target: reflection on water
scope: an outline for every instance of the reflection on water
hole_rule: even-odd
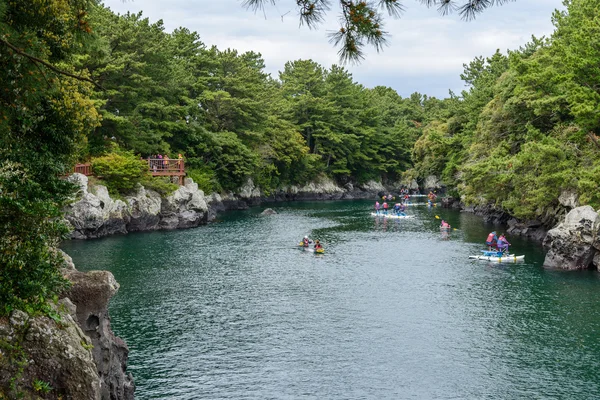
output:
[[[542,269],[543,253],[538,244],[510,236],[512,253],[526,255],[526,263],[501,265],[466,259],[471,254],[478,254],[489,231],[500,227],[486,226],[477,216],[439,208],[411,207],[406,211],[416,218],[394,221],[371,216],[372,202],[347,202],[274,204],[277,215],[260,217],[261,209],[226,213],[218,223],[191,230],[135,234],[85,242],[67,242],[64,247],[80,269],[108,269],[114,273],[122,288],[111,303],[112,327],[131,347],[129,368],[134,375],[139,399],[211,399],[224,398],[429,399],[600,398],[600,380],[596,377],[600,364],[600,281],[597,273],[567,273]],[[323,242],[327,254],[320,256],[298,250],[297,242],[306,234]],[[453,227],[446,240],[439,230],[441,217]]]

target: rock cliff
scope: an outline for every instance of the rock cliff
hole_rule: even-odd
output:
[[[191,179],[186,179],[186,184],[180,187],[169,196],[162,198],[158,193],[139,186],[134,194],[121,199],[112,199],[105,186],[97,185],[89,188],[87,176],[79,174],[73,174],[69,178],[80,186],[80,191],[77,198],[65,210],[65,217],[73,227],[72,238],[79,239],[96,238],[116,234],[121,234],[137,231],[148,231],[162,229],[174,229],[194,227],[206,222],[209,216],[207,204],[203,193]]]
[[[598,254],[600,250],[599,232],[600,226],[600,218],[597,212],[591,206],[583,206],[572,209],[566,216],[565,220],[556,227],[549,231],[543,243],[548,250],[544,263],[545,267],[557,268],[571,270],[598,268],[600,267]]]
[[[14,311],[8,319],[0,320],[0,398],[51,399],[130,400],[134,398],[134,387],[132,375],[126,372],[128,349],[124,342],[112,334],[107,308],[109,299],[115,294],[119,287],[111,273],[106,271],[95,271],[83,273],[76,270],[67,255],[63,275],[73,282],[73,286],[54,308],[53,318],[46,316],[30,316],[21,311]]]

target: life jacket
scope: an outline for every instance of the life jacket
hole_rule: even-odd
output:
[[[493,242],[495,238],[495,235],[492,233],[490,233],[487,238],[486,242]]]

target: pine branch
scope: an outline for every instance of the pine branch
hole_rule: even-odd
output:
[[[58,74],[68,76],[81,81],[86,81],[91,83],[102,91],[106,91],[103,87],[93,80],[89,78],[81,76],[75,75],[66,71],[61,70],[55,67],[49,63],[25,52],[10,43],[4,39],[0,37],[0,42],[14,51],[18,54],[34,62],[38,67],[40,63],[41,64]]]

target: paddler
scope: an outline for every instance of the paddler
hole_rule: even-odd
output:
[[[321,245],[319,240],[316,240],[314,245],[314,249],[317,250],[322,248],[322,245]]]
[[[376,202],[375,205],[375,210],[377,215],[379,214],[380,208],[380,204],[377,200]]]
[[[504,252],[508,252],[508,248],[510,245],[510,244],[506,239],[503,233],[501,233],[497,241],[497,246],[498,250]]]
[[[309,245],[312,241],[308,238],[309,237],[305,235],[302,242],[303,243],[303,247],[309,247]]]
[[[388,211],[388,204],[387,202],[383,202],[383,206],[384,214],[387,215]]]
[[[486,240],[486,245],[488,246],[488,250],[491,251],[493,247],[496,247],[496,243],[498,239],[495,231],[492,231],[488,236]]]

